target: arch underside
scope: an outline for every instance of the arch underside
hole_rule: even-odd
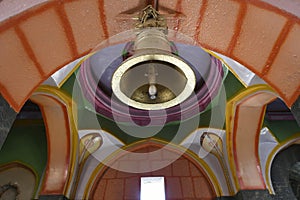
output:
[[[116,34],[133,28],[130,19],[131,15],[125,13],[129,10],[133,13],[138,12],[144,5],[137,4],[138,0],[134,0],[123,4],[119,2],[111,2],[100,0],[92,0],[88,1],[81,0],[77,1],[47,1],[24,10],[20,13],[16,12],[9,18],[2,17],[2,21],[0,25],[0,41],[2,47],[0,57],[2,66],[0,79],[1,93],[14,109],[18,111],[36,88],[53,73],[68,63],[86,54],[98,44]],[[161,12],[172,19],[181,16],[176,24],[170,20],[169,27],[193,38],[198,45],[225,55],[238,61],[266,81],[285,101],[290,107],[298,97],[300,92],[299,51],[300,18],[262,1],[228,1],[224,2],[202,1],[193,0],[188,2],[177,0],[177,4],[170,0],[161,2]],[[111,5],[114,5],[115,12],[110,11]],[[171,15],[171,11],[181,15]],[[121,16],[127,23],[122,23]],[[215,12],[215,15],[207,15]]]

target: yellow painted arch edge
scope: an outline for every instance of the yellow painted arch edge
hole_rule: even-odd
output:
[[[235,186],[238,190],[240,189],[238,181],[238,177],[236,175],[236,169],[234,163],[233,152],[232,154],[233,148],[233,144],[231,139],[233,122],[234,122],[235,112],[236,105],[242,100],[247,97],[251,96],[257,93],[262,92],[272,93],[276,96],[278,96],[277,94],[270,86],[261,84],[260,85],[256,85],[246,88],[227,102],[226,107],[226,140],[227,148],[226,146],[228,156],[229,164],[232,176],[233,176]]]
[[[217,197],[220,197],[223,193],[222,189],[216,177],[213,172],[205,161],[198,157],[194,152],[179,145],[174,144],[166,142],[166,141],[153,138],[149,139],[148,139],[136,142],[129,145],[127,145],[116,151],[107,157],[106,159],[108,162],[113,160],[118,157],[122,150],[126,150],[149,142],[158,143],[156,144],[164,145],[168,144],[174,150],[182,152],[187,155],[195,161],[203,168],[206,173],[207,176],[211,182],[214,188],[215,194],[216,192]],[[83,197],[84,199],[88,199],[90,194],[91,189],[100,171],[105,167],[107,167],[102,163],[100,163],[94,170],[91,175],[88,181],[84,190],[84,194]]]
[[[70,161],[71,165],[69,167],[69,175],[67,179],[67,182],[64,189],[64,193],[65,195],[70,193],[72,189],[72,182],[73,182],[72,178],[76,176],[77,161],[78,143],[79,143],[77,127],[77,111],[75,102],[72,99],[69,95],[58,88],[51,86],[46,85],[42,85],[35,91],[33,95],[49,95],[56,98],[64,104],[66,105],[67,111],[71,134],[70,139],[71,137],[71,157]]]

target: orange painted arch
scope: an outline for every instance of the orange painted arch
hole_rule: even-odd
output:
[[[126,23],[118,18],[120,13],[136,13],[146,5],[140,5],[138,0],[134,0],[123,2],[116,0],[78,0],[74,1],[66,0],[58,1],[37,1],[33,6],[23,10],[15,10],[8,6],[0,8],[0,13],[6,13],[10,17],[2,16],[0,24],[0,42],[1,46],[0,53],[0,92],[15,110],[19,111],[23,105],[40,84],[44,81],[53,73],[68,63],[86,54],[98,44],[115,34],[133,28],[130,20]],[[180,15],[170,15],[170,10],[180,14],[181,18],[177,23],[170,23],[169,28],[176,30],[194,38],[197,44],[207,49],[213,50],[238,61],[266,81],[284,100],[288,106],[291,106],[300,94],[300,51],[299,47],[300,41],[300,20],[298,16],[292,14],[293,1],[287,1],[291,6],[284,10],[260,0],[227,0],[223,1],[193,0],[189,1],[177,0],[160,1],[160,11],[174,18]]]

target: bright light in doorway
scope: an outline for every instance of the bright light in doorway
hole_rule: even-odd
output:
[[[165,200],[165,190],[164,177],[141,177],[141,189],[140,200]]]

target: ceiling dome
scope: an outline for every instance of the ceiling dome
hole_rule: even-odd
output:
[[[200,48],[195,46],[178,43],[172,43],[172,54],[189,65],[195,77],[195,84],[192,93],[183,101],[170,107],[159,109],[147,109],[139,108],[129,105],[117,98],[113,91],[112,84],[113,75],[124,62],[126,59],[130,59],[132,49],[132,42],[115,45],[98,50],[91,56],[82,63],[79,73],[81,87],[85,97],[91,104],[96,113],[97,113],[121,122],[126,122],[133,121],[140,125],[147,125],[150,119],[152,123],[159,125],[165,117],[167,122],[176,121],[189,118],[205,110],[207,106],[216,95],[221,84],[224,73],[221,61],[206,52]],[[136,77],[134,81],[138,82],[139,77]],[[174,85],[179,83],[174,79]],[[158,103],[153,102],[152,107]],[[151,120],[149,116],[151,113]],[[135,74],[133,73],[132,79]],[[145,102],[151,104],[151,102]]]

